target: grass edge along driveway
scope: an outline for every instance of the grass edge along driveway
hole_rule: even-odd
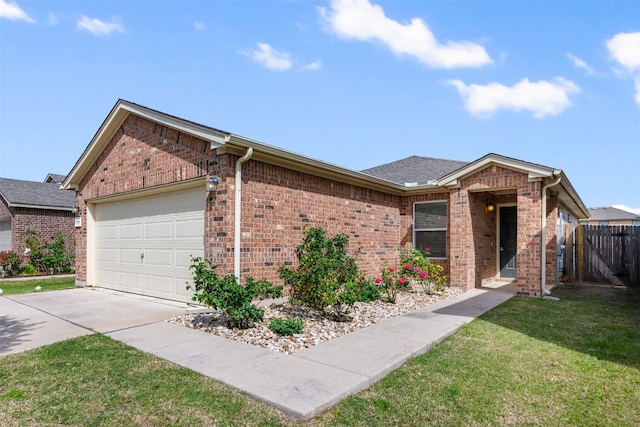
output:
[[[534,425],[627,426],[640,425],[640,299],[640,291],[588,286],[566,285],[554,291],[561,301],[516,297],[467,325],[423,355],[411,360],[376,384],[310,420],[296,421],[234,389],[198,374],[99,335],[86,336],[19,354],[0,357],[0,425],[368,425],[466,425]]]

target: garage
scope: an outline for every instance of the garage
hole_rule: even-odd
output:
[[[95,253],[96,273],[95,277],[97,286],[144,295],[188,302],[191,298],[192,293],[186,290],[186,282],[192,280],[189,268],[192,256],[204,257],[204,221],[205,195],[200,187],[152,195],[104,203],[95,204]]]

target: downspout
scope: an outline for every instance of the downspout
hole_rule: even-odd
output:
[[[235,174],[235,207],[234,211],[235,215],[234,222],[234,274],[239,284],[240,282],[240,264],[241,242],[241,220],[242,212],[241,210],[242,206],[241,202],[242,170],[242,164],[251,158],[253,152],[253,148],[249,147],[244,155],[236,161]]]
[[[545,185],[542,189],[541,223],[542,225],[541,234],[541,286],[542,296],[550,295],[551,291],[547,289],[546,284],[546,233],[547,217],[546,213],[547,207],[547,197],[546,193],[547,189],[560,183],[561,179],[561,176],[557,176],[556,180],[552,183]],[[553,172],[553,176],[559,175],[562,172],[557,170]]]

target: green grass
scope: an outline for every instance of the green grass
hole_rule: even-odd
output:
[[[45,279],[21,280],[12,281],[8,280],[0,281],[0,288],[4,291],[0,296],[12,295],[29,293],[50,291],[66,289],[70,289],[75,287],[75,277],[64,277],[62,278],[49,278]],[[37,285],[41,287],[41,290],[36,290]]]
[[[239,425],[472,426],[530,425],[557,426],[640,426],[640,292],[615,289],[594,293],[588,288],[566,286],[555,292],[560,301],[516,297],[463,328],[425,354],[413,359],[370,388],[345,400],[311,420],[300,422],[286,418],[277,411],[227,386],[99,335],[86,336],[23,353],[0,358],[0,425]]]

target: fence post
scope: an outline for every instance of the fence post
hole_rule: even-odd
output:
[[[583,271],[584,263],[583,254],[584,236],[583,229],[584,225],[580,224],[577,228],[577,261],[578,279],[579,283],[583,281],[584,274]]]

